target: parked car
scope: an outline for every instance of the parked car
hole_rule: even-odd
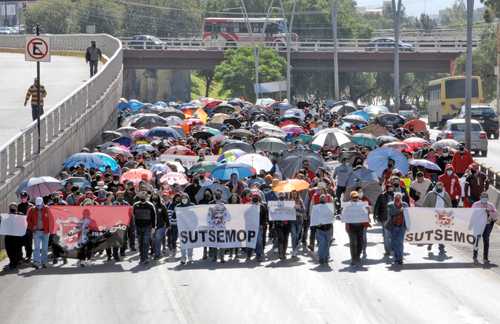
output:
[[[0,35],[6,35],[15,34],[15,31],[10,27],[4,26],[0,26]]]
[[[391,50],[395,47],[395,42],[394,38],[388,37],[381,37],[379,38],[375,38],[370,41],[366,49],[368,51],[384,51]],[[407,43],[400,41],[399,44],[399,48],[401,51],[405,51],[412,52],[415,50],[413,45],[409,43]]]
[[[419,117],[418,111],[411,109],[409,110],[399,110],[399,114],[405,118],[407,120],[409,120],[418,119]]]
[[[129,48],[140,49],[162,49],[166,43],[157,37],[149,35],[136,35],[131,38],[128,42],[128,46]]]
[[[488,149],[488,142],[487,133],[483,129],[481,125],[478,121],[473,119],[471,122],[471,150],[476,154],[481,153],[481,156],[486,157]],[[466,126],[465,119],[449,119],[442,130],[437,136],[436,140],[447,139],[454,139],[459,142],[465,142],[465,128]]]
[[[481,125],[483,129],[487,134],[488,139],[492,136],[496,139],[500,138],[499,137],[499,122],[497,113],[493,107],[486,105],[482,105],[479,104],[471,106],[471,118],[477,120]],[[465,106],[462,106],[459,115],[460,118],[465,118]]]

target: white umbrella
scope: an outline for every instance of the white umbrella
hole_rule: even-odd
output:
[[[317,135],[313,137],[312,145],[322,147],[326,146],[333,147],[341,146],[352,143],[349,136],[343,132],[335,129],[331,129],[328,131],[322,132]]]
[[[257,150],[273,152],[277,152],[284,151],[287,149],[287,144],[280,139],[278,138],[271,137],[267,137],[255,143],[254,146]]]
[[[180,117],[176,116],[167,116],[169,117],[165,117],[166,121],[167,121],[167,125],[170,126],[179,125],[183,123],[183,121]]]
[[[62,189],[62,186],[59,180],[49,176],[44,176],[40,177],[32,177],[27,181],[25,190],[30,197],[42,197],[47,196],[57,191]]]
[[[269,171],[270,171],[273,166],[273,165],[269,158],[266,157],[259,154],[252,153],[250,154],[246,154],[238,158],[235,162],[236,163],[241,163],[249,165],[256,170],[257,174],[260,170]]]
[[[429,170],[438,171],[442,171],[440,167],[436,164],[428,160],[424,159],[413,159],[409,161],[409,163],[410,165],[415,166],[422,167]]]

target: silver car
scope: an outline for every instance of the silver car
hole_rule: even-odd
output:
[[[480,123],[476,120],[471,120],[471,151],[474,151],[477,155],[480,151],[482,157],[487,157],[488,145],[488,141],[486,132],[483,129]],[[459,142],[465,142],[465,119],[451,119],[447,121],[445,126],[441,132],[437,135],[437,140],[446,139],[453,139]]]

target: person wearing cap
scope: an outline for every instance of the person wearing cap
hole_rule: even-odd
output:
[[[23,259],[22,256],[22,236],[6,235],[5,234],[4,239],[6,253],[9,260],[9,263],[5,269],[14,270],[19,266]],[[11,202],[9,205],[9,214],[13,215],[20,214],[17,209],[17,203]],[[0,224],[2,220],[0,216]]]
[[[399,265],[403,264],[404,245],[404,237],[406,229],[404,214],[404,208],[408,208],[409,206],[402,198],[402,193],[394,193],[394,200],[388,204],[388,218],[386,222],[386,227],[390,230],[391,242],[391,246],[394,258],[394,263]]]
[[[469,166],[473,163],[474,163],[471,153],[469,151],[465,149],[465,145],[461,142],[459,146],[458,145],[458,150],[453,156],[451,163],[455,172],[459,178],[461,178]]]
[[[415,191],[418,198],[419,199],[413,199],[416,201],[414,202],[416,207],[422,207],[423,201],[425,196],[432,184],[432,181],[424,176],[424,174],[421,170],[416,173],[416,179],[411,182],[410,188],[414,190]]]
[[[474,262],[478,262],[477,261],[479,246],[479,241],[482,236],[483,242],[483,261],[486,265],[490,262],[488,257],[489,251],[490,236],[495,223],[498,219],[498,214],[494,204],[488,201],[488,194],[486,191],[480,194],[480,200],[472,204],[472,208],[481,208],[485,209],[487,216],[487,223],[482,234],[477,237],[474,245],[473,254],[473,258]]]
[[[35,207],[31,207],[28,211],[27,216],[27,220],[28,228],[33,232],[34,244],[34,256],[33,254],[34,267],[37,269],[41,267],[46,268],[48,260],[48,248],[50,229],[50,214],[49,209],[44,204],[43,197],[37,197],[35,200]]]
[[[149,256],[148,254],[152,231],[155,226],[156,218],[157,218],[155,206],[147,200],[147,193],[141,190],[138,194],[139,201],[133,205],[133,215],[134,221],[136,228],[137,236],[139,244],[140,264],[149,264]]]
[[[364,223],[346,223],[346,230],[348,234],[350,243],[351,265],[359,265],[361,261],[361,255],[364,248],[364,243],[363,232],[365,227]],[[366,203],[361,201],[359,195],[358,191],[351,191],[350,198],[351,204],[344,207],[342,212],[347,214],[357,212],[361,204],[368,214],[369,212],[369,207]]]
[[[472,163],[470,166],[470,174],[466,178],[464,189],[466,198],[467,197],[469,204],[472,204],[480,200],[480,194],[488,190],[489,186],[489,181],[487,177],[484,173],[479,170],[479,165],[476,163]]]
[[[452,207],[454,208],[458,207],[459,202],[462,195],[462,188],[460,184],[460,180],[455,173],[452,165],[448,164],[445,169],[445,173],[438,177],[439,182],[443,183],[445,191],[447,192],[451,199]]]
[[[33,235],[32,231],[27,228],[25,235],[22,238],[22,245],[25,251],[25,256],[24,261],[28,263],[31,262],[32,255],[33,251]],[[17,206],[17,212],[23,215],[26,215],[29,209],[34,206],[29,202],[29,196],[27,192],[23,191],[20,195],[20,202]]]
[[[423,207],[430,208],[452,208],[451,198],[448,193],[444,190],[444,184],[438,181],[433,189],[425,195],[423,203]],[[444,244],[439,244],[439,255],[443,255],[446,253]],[[432,244],[429,244],[427,248],[428,252],[432,250]]]

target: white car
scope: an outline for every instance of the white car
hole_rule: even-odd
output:
[[[471,120],[471,151],[475,152],[476,154],[480,152],[483,157],[487,157],[488,146],[488,142],[487,133],[483,129],[480,123],[476,120]],[[465,142],[465,125],[466,127],[465,119],[451,119],[446,122],[444,127],[438,135],[436,140],[447,139],[454,139],[459,142]]]

